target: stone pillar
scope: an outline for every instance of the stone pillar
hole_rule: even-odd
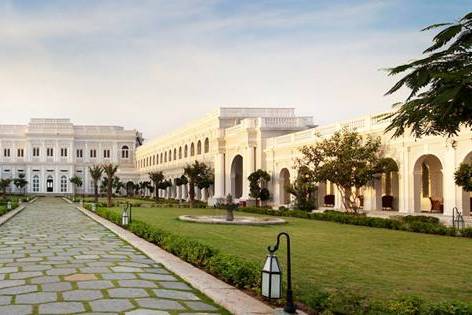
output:
[[[455,206],[459,206],[457,207],[460,208],[460,203],[456,202],[456,186],[454,180],[455,165],[456,165],[455,149],[450,146],[448,146],[445,153],[444,164],[442,171],[442,176],[443,180],[442,185],[442,193],[444,204],[444,215],[452,216],[452,211]]]
[[[215,166],[215,183],[214,185],[215,189],[214,194],[214,198],[224,198],[226,194],[225,191],[225,154],[223,153],[218,153],[215,158],[214,164]]]
[[[241,199],[246,200],[250,198],[249,195],[249,181],[248,179],[249,175],[255,171],[255,147],[247,147],[245,155],[243,159],[243,178],[242,180],[243,184],[242,191],[242,195]]]

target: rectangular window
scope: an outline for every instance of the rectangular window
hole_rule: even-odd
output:
[[[10,149],[9,148],[5,148],[4,151],[4,157],[10,157]]]
[[[104,149],[103,156],[105,158],[110,158],[110,150],[106,149],[105,151]]]
[[[77,154],[77,158],[83,158],[83,150],[81,149],[77,149],[77,153],[75,154]]]
[[[33,157],[39,157],[40,153],[40,149],[38,147],[34,147],[33,150]]]
[[[90,158],[96,158],[96,149],[91,149],[90,152]]]
[[[53,157],[54,153],[54,152],[53,148],[47,148],[47,157]]]
[[[61,148],[61,157],[67,157],[67,148]]]
[[[18,149],[17,150],[17,157],[24,157],[24,149],[20,148]]]

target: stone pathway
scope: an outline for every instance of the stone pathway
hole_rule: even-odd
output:
[[[171,273],[161,265],[156,263],[105,228],[79,212],[71,205],[58,198],[41,198],[0,227],[0,314],[125,314],[129,315],[227,313],[200,293]]]

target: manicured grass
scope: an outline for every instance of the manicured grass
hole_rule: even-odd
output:
[[[238,226],[191,223],[179,221],[177,217],[183,214],[222,215],[224,211],[212,209],[144,208],[134,207],[133,217],[160,228],[180,235],[190,237],[219,249],[224,253],[235,255],[257,262],[262,263],[265,258],[267,246],[274,244],[277,232],[286,231],[292,236],[292,261],[294,276],[295,294],[302,300],[308,296],[311,288],[338,289],[348,288],[360,294],[382,299],[411,294],[419,296],[429,301],[452,300],[472,301],[472,275],[470,271],[472,264],[472,240],[468,239],[396,231],[294,218],[285,218],[289,224],[280,226]],[[285,243],[279,255],[285,261]],[[236,215],[249,215],[242,212]]]

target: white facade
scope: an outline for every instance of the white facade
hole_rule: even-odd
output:
[[[125,130],[121,127],[113,126],[81,126],[73,125],[69,119],[33,119],[26,125],[0,125],[0,178],[17,178],[20,173],[24,173],[27,181],[26,192],[34,194],[66,194],[74,192],[69,179],[75,175],[81,177],[84,185],[76,192],[83,193],[92,193],[93,189],[88,166],[106,163],[120,164],[118,175],[122,181],[135,180],[137,175],[135,165],[135,152],[140,134],[135,130]],[[15,193],[16,187],[12,184],[10,190]]]
[[[450,216],[454,206],[458,207],[466,215],[470,215],[470,195],[454,184],[453,174],[461,162],[472,160],[472,132],[466,129],[453,139],[437,136],[416,139],[408,135],[398,138],[392,139],[390,134],[383,133],[389,122],[384,120],[385,113],[320,127],[313,127],[311,117],[297,117],[293,109],[265,108],[221,108],[216,112],[168,135],[149,142],[137,149],[136,156],[138,170],[142,179],[146,179],[149,172],[156,170],[163,171],[166,177],[173,179],[182,176],[184,166],[196,160],[205,162],[213,168],[215,173],[215,185],[207,192],[196,191],[198,199],[206,200],[209,196],[212,202],[229,194],[240,200],[249,200],[247,175],[260,167],[271,174],[270,188],[273,206],[289,205],[293,199],[285,192],[285,185],[296,178],[295,159],[300,156],[299,147],[312,144],[344,127],[356,130],[364,135],[379,136],[382,140],[382,149],[384,156],[392,158],[398,165],[399,171],[388,178],[384,177],[368,187],[363,188],[362,208],[367,211],[387,209],[407,213],[426,211],[440,212]],[[318,196],[320,207],[342,208],[339,191],[331,184],[319,183]],[[164,197],[184,199],[188,197],[188,187],[173,187],[166,192],[159,192]],[[394,198],[390,205],[383,200],[390,196]]]

